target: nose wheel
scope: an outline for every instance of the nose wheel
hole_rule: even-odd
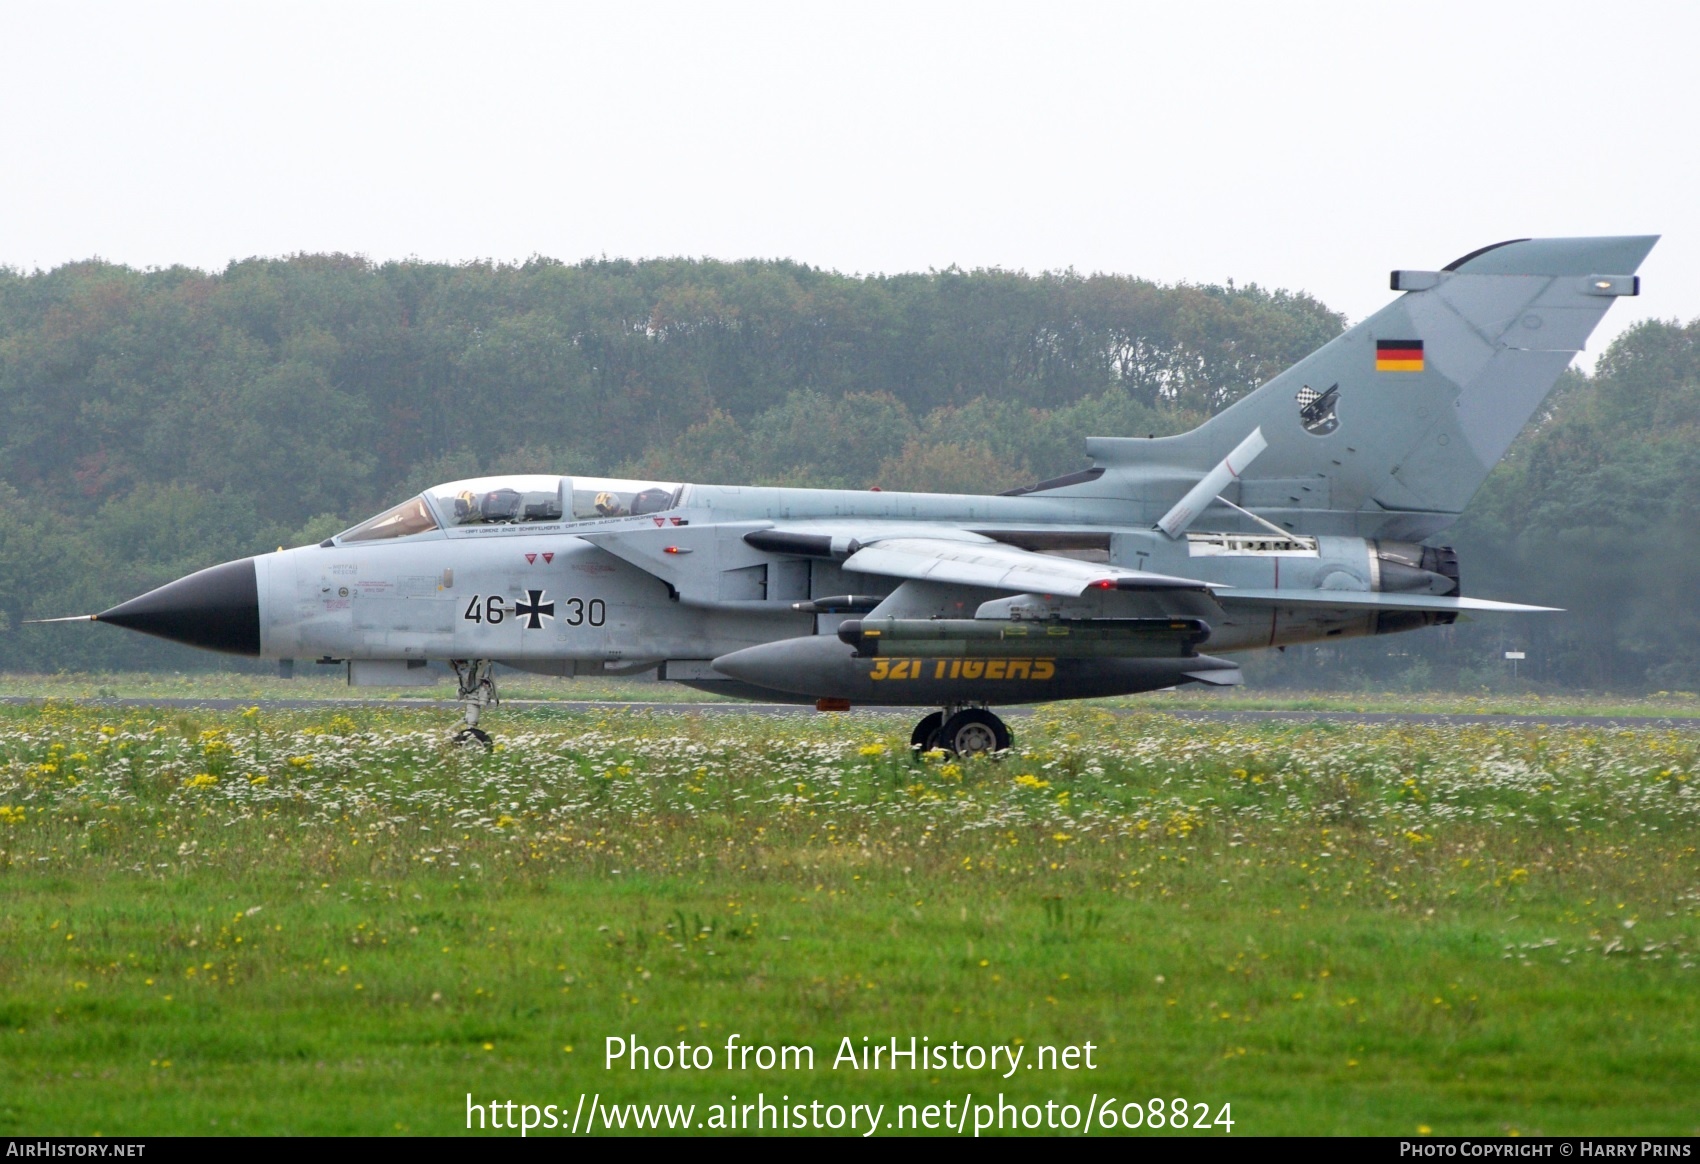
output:
[[[475,745],[482,746],[487,751],[493,749],[493,741],[489,734],[477,727],[465,727],[454,735],[453,742],[457,745]]]
[[[990,754],[1003,751],[1011,747],[1012,737],[1003,721],[986,708],[955,708],[931,713],[917,724],[911,736],[911,748],[917,751],[942,750],[961,757]]]
[[[494,746],[491,737],[478,726],[482,710],[499,705],[493,673],[493,662],[489,660],[453,660],[450,664],[457,678],[458,691],[457,699],[463,707],[464,727],[452,737],[455,745],[477,745],[489,751]]]

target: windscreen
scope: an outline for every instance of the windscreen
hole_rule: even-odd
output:
[[[337,540],[342,543],[373,541],[406,536],[438,529],[438,524],[424,497],[420,496],[400,504],[340,534]]]

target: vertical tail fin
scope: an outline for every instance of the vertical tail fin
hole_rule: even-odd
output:
[[[1658,236],[1516,240],[1481,249],[1437,271],[1395,271],[1392,288],[1405,294],[1190,433],[1163,439],[1091,438],[1087,450],[1106,473],[1074,493],[1137,499],[1155,521],[1205,472],[1258,427],[1270,445],[1238,484],[1238,503],[1297,531],[1418,540],[1451,525],[1541,403],[1616,297],[1638,293],[1636,271]]]

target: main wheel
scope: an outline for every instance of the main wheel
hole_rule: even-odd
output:
[[[959,711],[944,722],[938,733],[936,745],[961,756],[986,754],[1006,750],[1011,745],[1011,736],[1006,726],[997,716],[985,709],[970,708]]]
[[[937,746],[936,738],[943,723],[943,712],[935,711],[921,719],[912,732],[910,744],[912,752],[923,752],[931,750]]]
[[[474,727],[467,727],[458,732],[454,737],[454,744],[459,745],[478,744],[488,751],[494,747],[491,737],[481,729]]]

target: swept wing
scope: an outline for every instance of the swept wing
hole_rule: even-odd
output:
[[[1094,586],[1102,589],[1210,591],[1210,585],[1199,580],[1144,572],[1028,551],[996,543],[967,543],[929,538],[893,538],[856,549],[842,564],[846,570],[906,579],[1028,593],[1079,596]]]

